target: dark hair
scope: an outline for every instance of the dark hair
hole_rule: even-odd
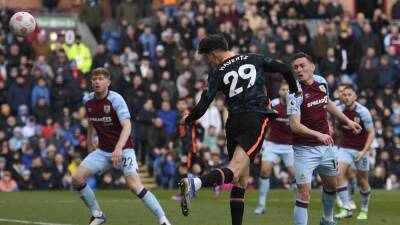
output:
[[[226,40],[222,34],[210,34],[199,42],[198,53],[201,54],[208,54],[213,51],[216,50],[227,51],[229,50],[227,41]]]
[[[356,92],[354,86],[350,84],[345,84],[343,85],[344,87],[343,91],[344,90],[349,89],[355,92]]]
[[[291,59],[291,63],[292,62],[300,58],[306,58],[309,62],[314,64],[313,60],[310,55],[307,54],[303,52],[299,51],[298,53],[297,51]]]

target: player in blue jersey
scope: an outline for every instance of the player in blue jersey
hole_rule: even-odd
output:
[[[164,225],[170,225],[161,206],[154,195],[143,186],[137,173],[138,169],[135,154],[133,147],[133,141],[130,136],[131,132],[131,127],[130,114],[127,106],[123,98],[118,93],[108,90],[111,83],[111,75],[105,68],[96,68],[91,75],[91,81],[94,92],[87,95],[83,99],[89,120],[87,138],[87,143],[90,154],[85,158],[72,178],[74,188],[78,191],[81,198],[86,205],[90,210],[92,214],[89,225],[96,225],[105,223],[107,218],[101,209],[92,190],[86,183],[87,178],[93,175],[100,175],[113,166],[121,170],[126,180],[127,186],[133,193],[137,195],[159,220],[159,224]],[[95,147],[92,141],[95,130],[99,139],[99,146]]]

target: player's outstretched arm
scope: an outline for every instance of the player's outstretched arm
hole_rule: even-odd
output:
[[[279,62],[279,61],[268,58],[264,59],[264,68],[265,72],[276,72],[282,74],[282,75],[287,82],[288,82],[289,86],[290,93],[296,93],[296,96],[299,92],[299,91],[296,80],[294,76],[290,67],[283,63]]]
[[[201,97],[199,101],[189,114],[188,116],[183,119],[185,120],[184,122],[188,124],[189,124],[195,121],[204,115],[212,101],[213,101],[213,97],[211,97],[207,94],[208,90],[204,90],[206,91],[203,91]]]
[[[339,110],[339,108],[330,100],[328,100],[327,108],[328,112],[329,112],[339,119],[343,122],[347,124],[353,131],[353,132],[357,133],[361,132],[362,129],[360,125],[357,123],[351,120]]]

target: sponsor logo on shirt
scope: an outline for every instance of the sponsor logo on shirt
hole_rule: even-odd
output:
[[[328,101],[328,96],[324,96],[326,97],[316,100],[312,101],[307,104],[308,109],[309,108],[316,105],[322,104],[326,104]]]
[[[104,105],[104,112],[108,114],[109,113],[111,109],[110,105]]]
[[[89,117],[89,121],[96,122],[112,123],[112,121],[111,117]]]

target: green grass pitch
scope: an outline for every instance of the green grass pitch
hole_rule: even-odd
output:
[[[0,225],[29,224],[41,224],[45,225],[56,224],[87,224],[90,214],[76,193],[68,191],[56,191],[50,192],[40,191],[32,192],[8,193],[0,193]],[[189,217],[183,217],[178,202],[172,201],[171,196],[177,192],[171,191],[154,190],[153,192],[159,199],[173,225],[230,225],[229,192],[224,191],[219,199],[214,199],[211,191],[202,191],[192,204],[192,210]],[[113,225],[155,225],[159,222],[140,201],[128,191],[116,191],[97,191],[96,195],[103,210],[107,215],[109,220],[106,224]],[[291,193],[286,190],[272,190],[269,194],[267,213],[263,215],[254,215],[253,211],[256,206],[258,193],[250,190],[246,193],[244,221],[243,225],[286,225],[293,224],[293,202]],[[354,218],[339,221],[338,224],[388,225],[400,225],[400,191],[389,191],[373,190],[368,221],[358,221]],[[319,224],[319,220],[322,214],[322,208],[319,191],[313,191],[309,213],[309,224]],[[359,196],[356,194],[356,202],[359,206]],[[7,220],[16,220],[8,223]],[[354,214],[357,215],[357,209]]]

